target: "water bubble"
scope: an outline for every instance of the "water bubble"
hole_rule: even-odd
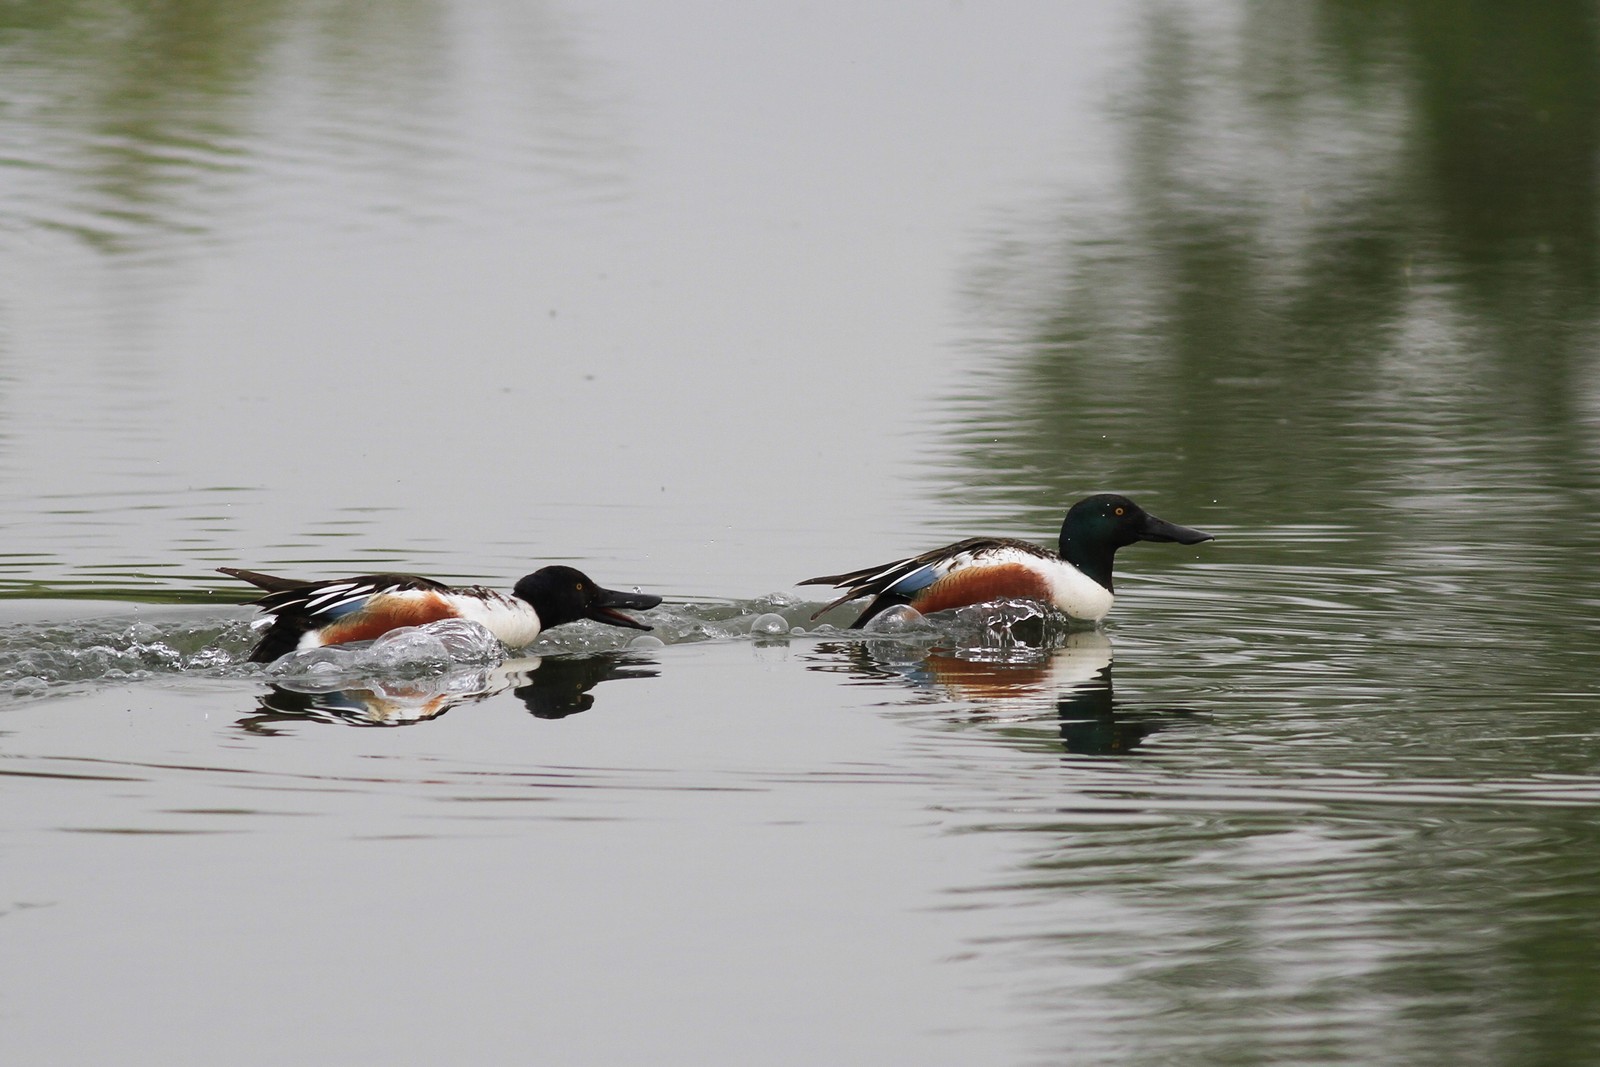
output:
[[[659,638],[648,634],[636,636],[630,643],[628,647],[635,649],[655,649],[665,647],[665,642]]]
[[[482,666],[496,664],[504,658],[501,644],[487,628],[478,623],[466,620],[450,619],[431,624],[425,628],[441,643],[449,659],[456,664]]]
[[[790,627],[788,621],[781,615],[769,612],[758,616],[751,622],[751,633],[757,635],[775,635],[788,634]]]
[[[910,632],[920,627],[924,620],[924,615],[908,605],[896,605],[879,614],[869,621],[863,629],[868,633],[879,634],[896,634]]]
[[[443,672],[450,664],[450,655],[444,641],[424,627],[406,627],[390,631],[377,639],[360,659],[362,666],[383,673],[404,673],[418,669],[428,673]]]
[[[444,620],[418,627],[404,627],[387,632],[369,644],[332,645],[290,653],[268,666],[267,673],[278,678],[314,679],[318,687],[339,680],[388,676],[412,679],[435,676],[464,667],[492,666],[503,661],[503,648],[490,632],[479,624],[462,620]]]

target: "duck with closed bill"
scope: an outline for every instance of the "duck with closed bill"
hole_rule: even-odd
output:
[[[1019,539],[974,537],[909,558],[849,572],[803,580],[799,585],[831,585],[846,592],[814,614],[813,619],[852,599],[874,597],[851,627],[859,628],[893,606],[908,605],[924,614],[1005,599],[1026,599],[1046,604],[1074,619],[1098,622],[1110,611],[1114,599],[1112,569],[1116,550],[1139,541],[1172,542],[1189,545],[1213,539],[1212,535],[1152,516],[1124,495],[1100,494],[1076,502],[1064,516],[1058,553]]]

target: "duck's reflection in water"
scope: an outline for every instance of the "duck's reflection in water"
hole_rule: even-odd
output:
[[[1118,706],[1114,697],[1112,665],[1108,662],[1095,677],[1069,691],[1060,694],[1056,701],[1056,711],[1062,744],[1067,753],[1086,755],[1119,755],[1135,749],[1149,736],[1159,731],[1195,724],[1201,721],[1201,713],[1194,709],[1180,707]]]
[[[621,652],[579,657],[529,658],[508,661],[493,668],[462,670],[420,679],[394,680],[373,679],[356,688],[321,689],[311,680],[273,683],[258,699],[261,710],[240,720],[239,725],[252,732],[271,733],[273,723],[314,722],[359,726],[403,726],[434,720],[457,705],[485,700],[508,690],[537,719],[559,719],[590,709],[596,700],[591,691],[600,683],[618,679],[656,677],[655,661],[638,653]]]
[[[1061,636],[1053,646],[1014,645],[1003,648],[947,648],[896,640],[873,640],[818,646],[836,658],[834,664],[816,667],[821,670],[843,670],[868,681],[900,683],[938,700],[954,700],[975,705],[969,718],[1008,723],[1034,721],[1053,713],[1065,752],[1084,755],[1117,755],[1129,752],[1157,731],[1196,722],[1200,713],[1192,709],[1118,705],[1114,693],[1112,644],[1100,631],[1074,631]]]

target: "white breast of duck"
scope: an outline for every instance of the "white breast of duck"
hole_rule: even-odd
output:
[[[449,599],[460,618],[479,623],[487,629],[508,648],[521,648],[533,643],[544,628],[535,609],[526,601],[488,589],[476,588],[460,592]]]
[[[1106,616],[1114,604],[1114,593],[1084,574],[1052,552],[1032,546],[1008,545],[974,553],[973,567],[982,583],[994,582],[997,589],[1004,587],[996,579],[1002,572],[1011,571],[1020,578],[1023,571],[1042,587],[1028,596],[1047,602],[1071,618],[1087,621],[1098,621]],[[952,573],[951,578],[958,578],[958,573]]]
[[[1114,593],[1058,557],[1043,562],[1042,567],[1047,570],[1051,588],[1051,603],[1071,618],[1089,621],[1099,621],[1107,615],[1114,603]]]

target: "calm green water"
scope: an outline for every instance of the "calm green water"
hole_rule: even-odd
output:
[[[187,2],[142,9],[91,2],[0,9],[0,1047],[9,1062],[1107,1063],[1572,1064],[1600,1062],[1600,68],[1600,18],[1589,4],[1294,3],[1002,4],[930,8],[417,0],[400,6]],[[252,614],[212,568],[228,563],[314,577],[390,568],[501,585],[550,560],[668,596],[650,638],[576,626],[507,662],[419,664],[385,678],[273,676],[245,664]],[[1017,648],[964,619],[903,635],[852,635],[811,621],[817,592],[791,583],[983,532],[1048,540],[1071,499],[1114,488],[1218,541],[1126,549],[1108,625]]]

